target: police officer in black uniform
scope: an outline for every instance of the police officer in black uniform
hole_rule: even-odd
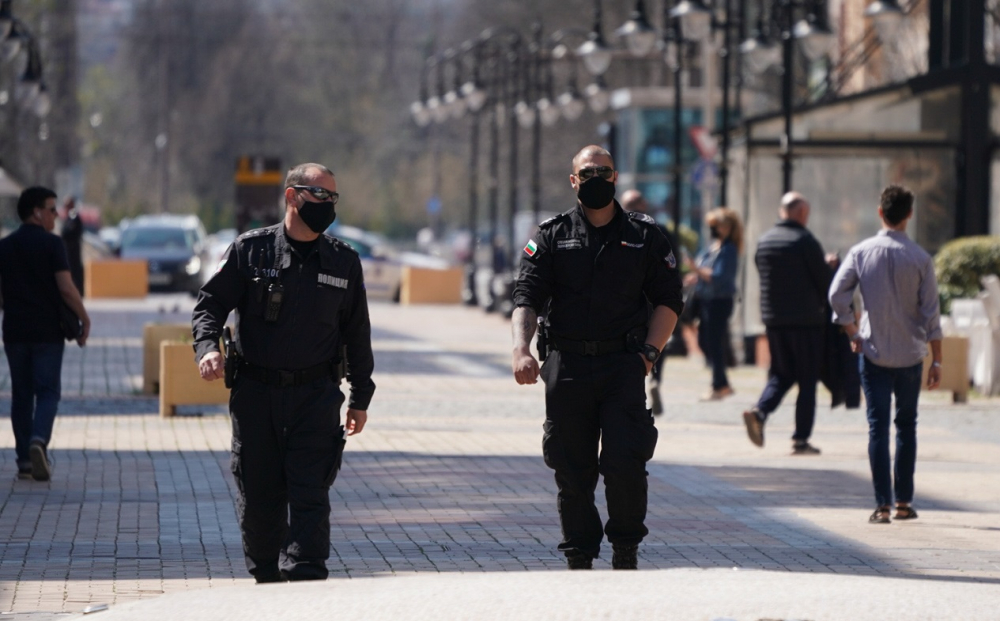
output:
[[[546,420],[544,426],[543,453],[546,464],[555,471],[563,539],[558,548],[566,555],[569,569],[590,569],[605,533],[613,546],[612,566],[616,569],[636,569],[637,547],[649,530],[644,525],[647,503],[646,462],[653,457],[657,436],[651,413],[645,407],[644,379],[671,334],[682,307],[681,282],[673,249],[649,216],[625,212],[614,198],[617,175],[610,153],[598,146],[588,146],[575,155],[570,182],[578,197],[578,206],[539,225],[538,236],[527,244],[514,292],[513,337],[513,371],[518,384],[535,384],[540,373],[546,387]],[[548,354],[541,369],[528,348],[539,316],[546,312]],[[604,476],[609,516],[604,527],[593,500],[599,474]]]
[[[201,376],[207,380],[223,379],[224,369],[219,343],[229,311],[236,309],[236,341],[227,356],[237,356],[230,400],[233,433],[231,466],[238,486],[238,514],[248,569],[258,582],[326,579],[330,543],[329,490],[339,469],[345,435],[360,434],[367,420],[367,409],[375,388],[371,378],[373,367],[369,316],[359,257],[347,244],[321,233],[333,222],[338,196],[333,172],[320,164],[303,164],[289,170],[284,190],[285,214],[283,223],[242,234],[229,248],[212,278],[202,287],[193,316],[194,346]],[[346,399],[339,386],[344,362],[351,391],[344,428],[340,426],[340,409]]]

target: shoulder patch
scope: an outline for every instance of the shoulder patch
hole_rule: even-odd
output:
[[[546,228],[563,219],[568,217],[568,214],[564,213],[552,217],[545,220],[538,224],[538,228],[541,229]]]
[[[356,255],[358,255],[357,250],[349,244],[337,238],[333,237],[327,237],[328,241],[339,249],[343,249],[347,250]]]
[[[637,212],[629,211],[627,213],[630,219],[642,222],[651,225],[655,225],[656,223],[654,219],[649,215]]]
[[[238,236],[237,240],[243,240],[269,235],[274,235],[276,231],[276,227],[266,227],[262,228],[254,229],[245,232]]]

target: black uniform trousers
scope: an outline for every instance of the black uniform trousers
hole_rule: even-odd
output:
[[[795,431],[791,439],[805,442],[811,435],[815,420],[816,398],[816,385],[819,380],[824,352],[824,326],[811,327],[766,327],[771,359],[767,383],[756,406],[765,418],[778,408],[783,398],[792,385],[798,384],[795,419]]]
[[[546,420],[544,424],[543,453],[546,465],[554,470],[558,491],[558,508],[563,536],[559,549],[569,555],[597,556],[605,532],[613,545],[637,545],[648,533],[644,521],[647,509],[647,474],[644,464],[653,457],[657,436],[651,412],[645,408],[645,364],[639,354],[624,352],[600,356],[591,356],[555,351],[550,353],[541,371],[546,387]],[[604,477],[609,520],[604,527],[594,501],[599,474]]]
[[[330,511],[329,490],[337,473],[343,448],[339,412],[345,398],[338,385],[327,377],[301,386],[281,388],[238,377],[230,399],[233,438],[231,467],[238,487],[237,510],[248,570],[258,581],[326,579],[328,573],[325,562],[330,556]]]

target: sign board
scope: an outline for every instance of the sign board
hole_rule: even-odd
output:
[[[282,218],[281,201],[283,191],[285,172],[282,168],[280,159],[260,156],[243,156],[237,159],[234,179],[236,200],[235,219],[236,228],[241,232],[251,229],[272,225]]]
[[[703,160],[713,160],[716,156],[718,149],[717,141],[708,129],[702,126],[693,126],[689,128],[689,135],[699,154]]]
[[[692,168],[691,173],[691,182],[700,192],[713,192],[716,188],[718,184],[718,168],[714,161],[704,159],[700,159]]]

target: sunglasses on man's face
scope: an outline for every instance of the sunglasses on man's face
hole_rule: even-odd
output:
[[[606,180],[611,180],[615,171],[612,167],[604,166],[600,166],[596,167],[581,168],[576,174],[580,181],[584,182],[592,178],[595,174],[600,176]]]
[[[309,192],[315,199],[322,201],[329,201],[336,205],[339,199],[339,194],[336,192],[332,192],[322,187],[317,186],[293,185],[292,189]]]

